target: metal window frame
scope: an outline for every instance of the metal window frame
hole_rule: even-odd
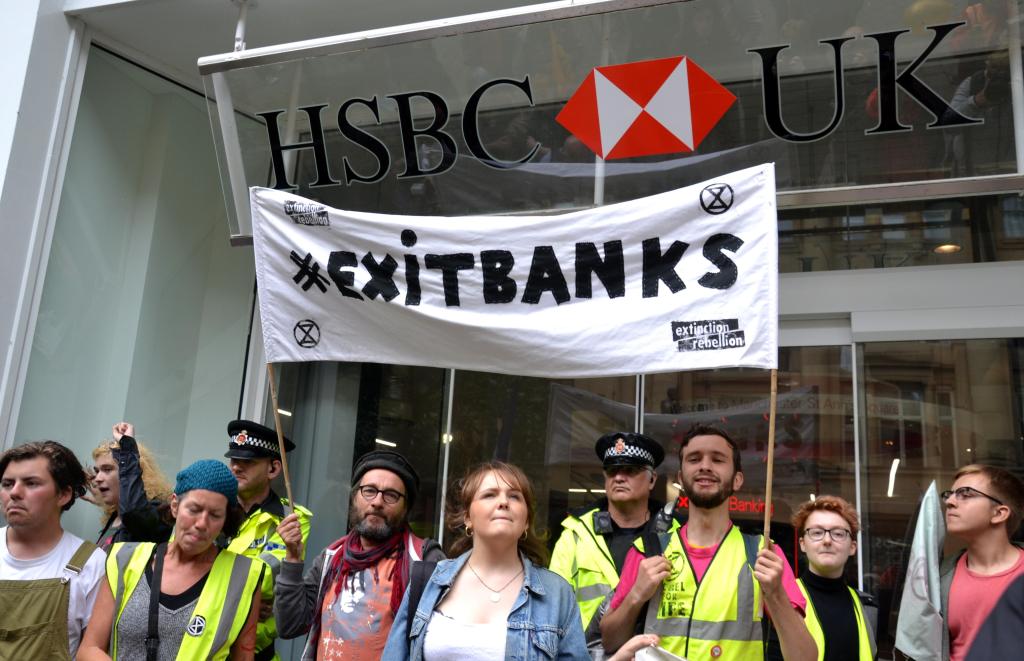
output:
[[[692,0],[559,0],[559,1],[515,7],[506,9],[414,23],[226,53],[202,57],[198,61],[199,73],[204,76],[244,68],[353,51],[410,43],[440,37],[445,37],[613,12],[625,10],[683,3]]]

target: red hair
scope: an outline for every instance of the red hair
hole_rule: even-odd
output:
[[[792,517],[792,523],[800,535],[804,534],[806,521],[813,512],[820,511],[826,511],[838,514],[848,523],[854,539],[860,530],[858,513],[850,503],[841,497],[828,495],[823,495],[802,504]]]

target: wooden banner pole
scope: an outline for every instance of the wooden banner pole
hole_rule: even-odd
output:
[[[766,470],[765,502],[763,532],[765,540],[766,548],[770,548],[770,535],[772,508],[772,495],[775,441],[775,431],[777,400],[777,369],[771,369],[770,405]]]
[[[273,363],[267,362],[268,377],[270,386],[273,411],[282,466],[282,471],[284,479],[289,512],[294,511],[294,504],[286,449],[284,443],[284,439],[278,404],[277,388]],[[773,409],[773,420],[774,418],[774,407]]]

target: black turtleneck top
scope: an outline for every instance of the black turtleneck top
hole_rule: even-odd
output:
[[[808,594],[823,631],[825,640],[824,661],[855,661],[859,658],[858,633],[854,603],[845,578],[826,578],[807,571],[800,576]]]

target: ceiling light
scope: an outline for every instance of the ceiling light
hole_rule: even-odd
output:
[[[375,439],[375,443],[389,447],[397,447],[397,443],[377,438]]]
[[[888,484],[887,497],[893,497],[895,479],[897,470],[900,462],[900,458],[895,458],[892,463],[890,470],[889,480]]]
[[[957,244],[943,244],[936,246],[932,251],[937,254],[953,254],[961,251],[962,247]]]
[[[278,408],[277,411],[279,414],[287,417],[291,417],[293,412]]]

